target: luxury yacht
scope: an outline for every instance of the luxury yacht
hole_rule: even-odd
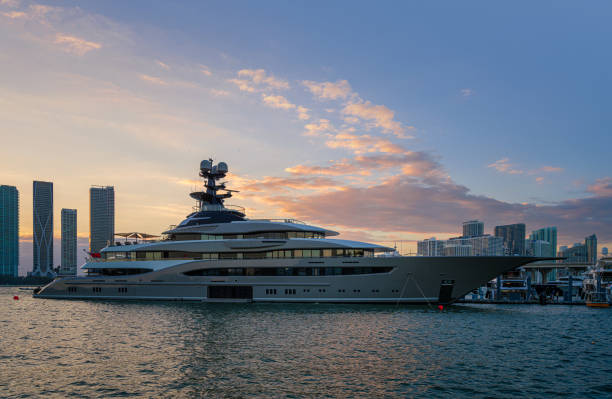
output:
[[[243,208],[223,204],[233,193],[220,181],[228,172],[228,165],[222,161],[215,165],[210,158],[201,162],[199,175],[204,181],[203,189],[190,194],[197,202],[195,209],[185,220],[163,232],[162,240],[129,244],[111,243],[98,254],[93,254],[81,268],[88,274],[82,277],[60,277],[33,293],[38,298],[172,300],[219,302],[334,302],[357,303],[450,303],[502,273],[544,258],[512,256],[440,257],[400,256],[393,248],[362,242],[331,238],[339,233],[291,219],[247,219]]]

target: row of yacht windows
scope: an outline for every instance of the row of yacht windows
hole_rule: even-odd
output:
[[[370,249],[349,249],[340,248],[336,249],[306,249],[280,250],[256,252],[230,252],[210,253],[178,251],[111,251],[102,253],[102,258],[106,260],[151,260],[174,259],[209,259],[213,260],[222,259],[255,259],[278,258],[309,258],[332,257],[374,257],[374,251]]]
[[[297,232],[265,232],[242,234],[207,234],[191,233],[173,234],[168,238],[175,241],[192,240],[216,240],[239,239],[279,239],[302,238],[314,238],[321,239],[325,237],[324,233],[318,232],[299,231]]]
[[[393,267],[280,267],[276,268],[269,267],[265,268],[210,268],[193,270],[183,273],[189,276],[326,276],[351,275],[388,273],[392,271]]]

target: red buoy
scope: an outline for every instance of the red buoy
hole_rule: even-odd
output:
[[[441,312],[444,308],[443,305],[438,305],[438,308]]]
[[[16,294],[15,296],[13,296],[14,301],[15,300],[19,300],[19,298]]]

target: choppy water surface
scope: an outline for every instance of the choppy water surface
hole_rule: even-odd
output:
[[[442,312],[427,307],[309,304],[220,304],[145,302],[94,302],[32,299],[30,293],[13,288],[0,288],[0,397],[70,396],[85,397],[386,397],[487,397],[513,397],[519,395],[533,397],[612,397],[612,311],[585,307],[498,305],[452,306]],[[21,299],[15,302],[12,295],[19,295]]]

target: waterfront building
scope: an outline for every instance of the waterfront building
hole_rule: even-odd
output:
[[[587,250],[585,245],[580,243],[576,243],[571,247],[567,247],[559,253],[559,257],[564,257],[563,263],[587,263]]]
[[[463,237],[473,237],[482,236],[484,233],[484,223],[480,221],[476,220],[471,220],[469,221],[463,222]]]
[[[444,256],[472,256],[472,246],[469,244],[462,244],[455,242],[449,244],[447,243],[444,248]]]
[[[601,253],[604,257],[608,255],[608,248],[606,247],[602,247]]]
[[[535,241],[539,240],[549,242],[552,249],[552,252],[550,256],[554,257],[557,256],[557,228],[554,226],[550,227],[547,227],[532,231],[531,236],[530,234],[529,240]]]
[[[19,220],[18,191],[16,187],[5,185],[0,185],[0,276],[8,276],[17,277],[19,265]]]
[[[518,224],[504,225],[495,227],[494,234],[497,237],[501,237],[503,240],[506,255],[525,255],[525,224],[520,223]]]
[[[90,189],[90,252],[98,253],[104,247],[113,242],[115,230],[115,211],[114,186],[92,186]]]
[[[445,241],[441,240],[437,240],[433,236],[432,238],[423,240],[424,241],[418,241],[417,246],[417,256],[443,256],[444,254]]]
[[[33,181],[33,269],[32,274],[36,276],[54,276],[53,267],[53,182]]]
[[[61,261],[60,274],[65,275],[77,275],[77,209],[61,209]]]
[[[459,246],[454,249],[447,252],[458,251],[462,253],[467,250],[465,248],[461,248],[461,246],[468,246],[472,248],[468,255],[461,255],[464,256],[504,256],[503,238],[494,236],[488,235],[484,235],[473,237],[465,237],[451,238],[446,242],[446,246]],[[444,254],[447,254],[446,250]]]
[[[593,265],[597,263],[598,258],[597,245],[597,238],[595,234],[594,234],[585,238],[586,256],[588,264],[589,263],[593,264]]]
[[[547,257],[552,257],[552,247],[550,243],[546,241],[540,240],[526,240],[526,254],[530,256]]]

